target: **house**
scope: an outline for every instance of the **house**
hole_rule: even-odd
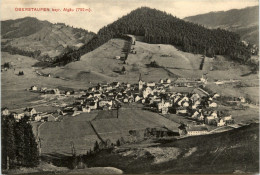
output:
[[[164,107],[160,110],[162,110],[162,114],[167,114],[168,112],[168,107]]]
[[[56,88],[57,89],[54,89],[52,90],[54,94],[58,95],[59,93],[60,95],[60,90]]]
[[[154,87],[155,86],[155,82],[148,82],[147,85],[149,87]]]
[[[234,118],[233,120],[232,115],[230,115],[228,116],[222,117],[222,118],[227,125],[230,124],[234,124]]]
[[[182,124],[178,127],[179,131],[179,135],[186,135],[187,133],[186,127],[187,127],[185,124],[181,123]]]
[[[47,90],[47,88],[46,87],[42,87],[40,91],[42,92],[46,92]]]
[[[183,115],[187,114],[187,108],[181,107],[180,107],[176,109],[176,114]]]
[[[160,111],[163,109],[161,108],[168,108],[168,106],[165,102],[163,98],[162,101],[158,103],[157,104],[157,110]]]
[[[112,108],[112,106],[108,104],[105,105],[105,107],[104,105],[102,109],[105,110],[111,110]]]
[[[82,106],[82,110],[83,112],[87,112],[87,113],[91,112],[91,110],[89,106],[86,107]]]
[[[24,111],[25,115],[31,117],[35,114],[37,113],[35,109],[33,108],[26,108]]]
[[[119,60],[121,57],[119,56],[115,56],[115,59]]]
[[[40,121],[42,118],[43,117],[38,114],[34,114],[32,117],[32,120],[36,121]]]
[[[112,87],[119,87],[120,83],[118,82],[113,82],[111,83]]]
[[[108,105],[112,106],[113,102],[112,104],[112,100],[100,100],[98,103],[99,107],[101,107],[101,108],[108,104]]]
[[[220,97],[220,95],[216,93],[215,93],[212,98],[215,99],[219,97]]]
[[[149,94],[152,94],[153,96],[153,90],[149,87],[145,88],[145,90],[143,92],[143,97],[146,98],[147,98]]]
[[[239,97],[241,103],[245,103],[246,101],[244,97]]]
[[[58,115],[65,115],[67,114],[62,111],[63,110],[58,109],[57,112]]]
[[[31,90],[33,91],[37,91],[37,87],[35,86],[31,86]]]
[[[92,110],[97,109],[97,102],[91,102],[87,105],[85,106],[88,107]]]
[[[159,83],[163,84],[165,82],[163,81],[165,80],[161,79],[160,78]]]
[[[217,107],[217,103],[213,102],[209,104],[209,107],[216,108]]]
[[[193,101],[191,102],[195,102],[199,100],[200,98],[200,96],[196,93],[195,93],[189,98]]]
[[[219,117],[218,116],[216,111],[213,111],[210,116],[211,116],[215,118]]]
[[[43,117],[42,116],[41,122],[51,122],[56,121],[56,119],[53,115],[49,114],[50,115],[47,115]]]
[[[17,114],[15,111],[13,114],[12,112],[13,117],[17,120],[19,120],[23,118],[24,117],[24,113]]]
[[[134,100],[136,102],[140,101],[141,99],[142,98],[138,95],[137,95]]]
[[[190,106],[188,105],[190,104],[186,101],[182,101],[181,106],[186,107]]]
[[[71,95],[70,91],[65,91],[65,95]]]
[[[207,116],[205,120],[205,123],[211,125],[215,125],[216,123],[216,121],[217,117],[211,116]]]
[[[10,114],[8,108],[7,109],[6,107],[2,108],[2,112],[1,110],[2,116],[8,116]]]
[[[223,126],[227,123],[222,119],[221,118],[217,124],[217,126]]]
[[[101,93],[99,92],[94,92],[94,97],[100,97],[101,95]]]
[[[199,122],[200,121],[204,121],[204,117],[205,118],[202,112],[201,111],[198,117]]]
[[[199,114],[198,110],[197,112],[196,110],[191,117],[192,118],[197,118]]]
[[[187,135],[192,135],[190,136],[197,135],[201,135],[208,134],[208,129],[206,127],[198,126],[189,126],[185,129],[187,130]]]
[[[170,79],[166,79],[166,83],[169,84],[171,83],[171,80]]]

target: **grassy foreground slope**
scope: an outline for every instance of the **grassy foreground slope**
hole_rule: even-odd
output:
[[[122,148],[120,152],[109,153],[104,151],[99,154],[94,158],[86,161],[91,166],[111,166],[122,169],[126,173],[153,173],[151,174],[162,173],[168,174],[175,173],[239,173],[243,172],[250,173],[257,173],[259,170],[259,151],[258,147],[259,141],[259,124],[252,124],[245,127],[222,133],[212,135],[198,136],[191,137],[175,141],[168,141],[168,143],[164,143],[165,141],[159,146],[154,147],[126,149]],[[163,152],[164,148],[170,150],[169,152]]]

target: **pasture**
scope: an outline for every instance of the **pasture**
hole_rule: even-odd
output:
[[[89,113],[83,113],[79,115],[74,117],[68,116],[64,118],[61,122],[47,122],[42,125],[39,129],[39,136],[42,140],[42,153],[47,155],[50,154],[54,154],[54,153],[67,155],[71,154],[71,142],[74,143],[77,154],[85,154],[88,150],[93,148],[95,141],[101,142],[100,140],[90,125],[90,120],[98,134],[104,141],[108,139],[113,143],[117,143],[115,142],[122,137],[126,140],[130,137],[129,130],[143,130],[147,128],[161,127],[165,127],[169,129],[174,131],[178,131],[177,126],[178,128],[179,124],[167,119],[163,117],[158,114],[146,111],[140,109],[126,108],[119,110],[119,118],[116,117],[116,111],[112,111],[105,115],[106,111],[96,111]]]

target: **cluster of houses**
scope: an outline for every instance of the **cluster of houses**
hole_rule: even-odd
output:
[[[220,96],[218,94],[210,95],[202,89],[198,88],[189,93],[178,93],[174,92],[174,87],[177,85],[169,79],[161,80],[157,83],[153,82],[143,82],[140,76],[138,84],[120,83],[118,82],[98,84],[97,86],[89,88],[84,95],[75,100],[74,106],[65,107],[64,112],[72,112],[74,116],[83,112],[90,112],[93,110],[109,110],[116,109],[119,103],[139,103],[143,104],[145,109],[160,113],[164,115],[170,113],[186,116],[201,123],[212,125],[221,126],[234,122],[232,116],[226,116],[220,115],[219,111],[216,112],[216,108],[218,107],[217,100]],[[202,82],[206,82],[202,77]]]
[[[158,82],[143,82],[140,74],[139,80],[137,84],[124,83],[116,82],[99,84],[96,86],[88,88],[84,93],[84,94],[75,99],[74,103],[64,107],[55,114],[39,113],[38,114],[34,108],[26,108],[22,114],[13,113],[15,119],[19,120],[25,115],[29,116],[32,121],[56,121],[59,115],[71,114],[75,116],[81,113],[88,113],[94,110],[107,110],[118,109],[121,103],[142,103],[145,109],[160,113],[163,115],[171,113],[187,117],[199,123],[211,125],[221,126],[233,123],[235,123],[231,115],[227,115],[217,110],[218,105],[217,100],[220,96],[216,94],[211,95],[202,89],[198,88],[193,89],[191,92],[184,93],[174,92],[174,87],[179,86],[196,86],[199,84],[207,83],[207,79],[203,77],[199,80],[193,80],[193,81],[181,78],[173,82],[169,79],[161,80]],[[31,86],[31,91],[54,94],[63,94],[67,95],[74,94],[74,91],[66,91],[62,92],[58,89],[51,89],[43,88],[39,89],[35,86]],[[2,115],[6,112],[2,110]]]
[[[67,95],[71,95],[75,93],[72,89],[72,91],[67,90],[69,91],[62,91],[57,88],[51,89],[45,88],[47,87],[38,88],[38,87],[34,85],[35,86],[31,86],[30,91],[35,92],[37,92],[47,94],[53,94],[60,95],[62,94]]]
[[[38,112],[34,109],[36,108],[25,108],[23,112],[22,113],[12,112],[9,111],[8,108],[4,107],[6,108],[2,108],[1,112],[2,116],[10,116],[10,115],[14,117],[14,118],[17,122],[22,119],[22,118],[26,116],[29,117],[29,121],[45,122],[49,121],[56,121],[59,114],[57,112],[56,114],[46,113]]]

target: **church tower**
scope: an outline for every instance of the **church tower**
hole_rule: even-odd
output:
[[[141,74],[140,72],[139,81],[139,90],[142,90],[143,88],[143,82],[141,78]]]

